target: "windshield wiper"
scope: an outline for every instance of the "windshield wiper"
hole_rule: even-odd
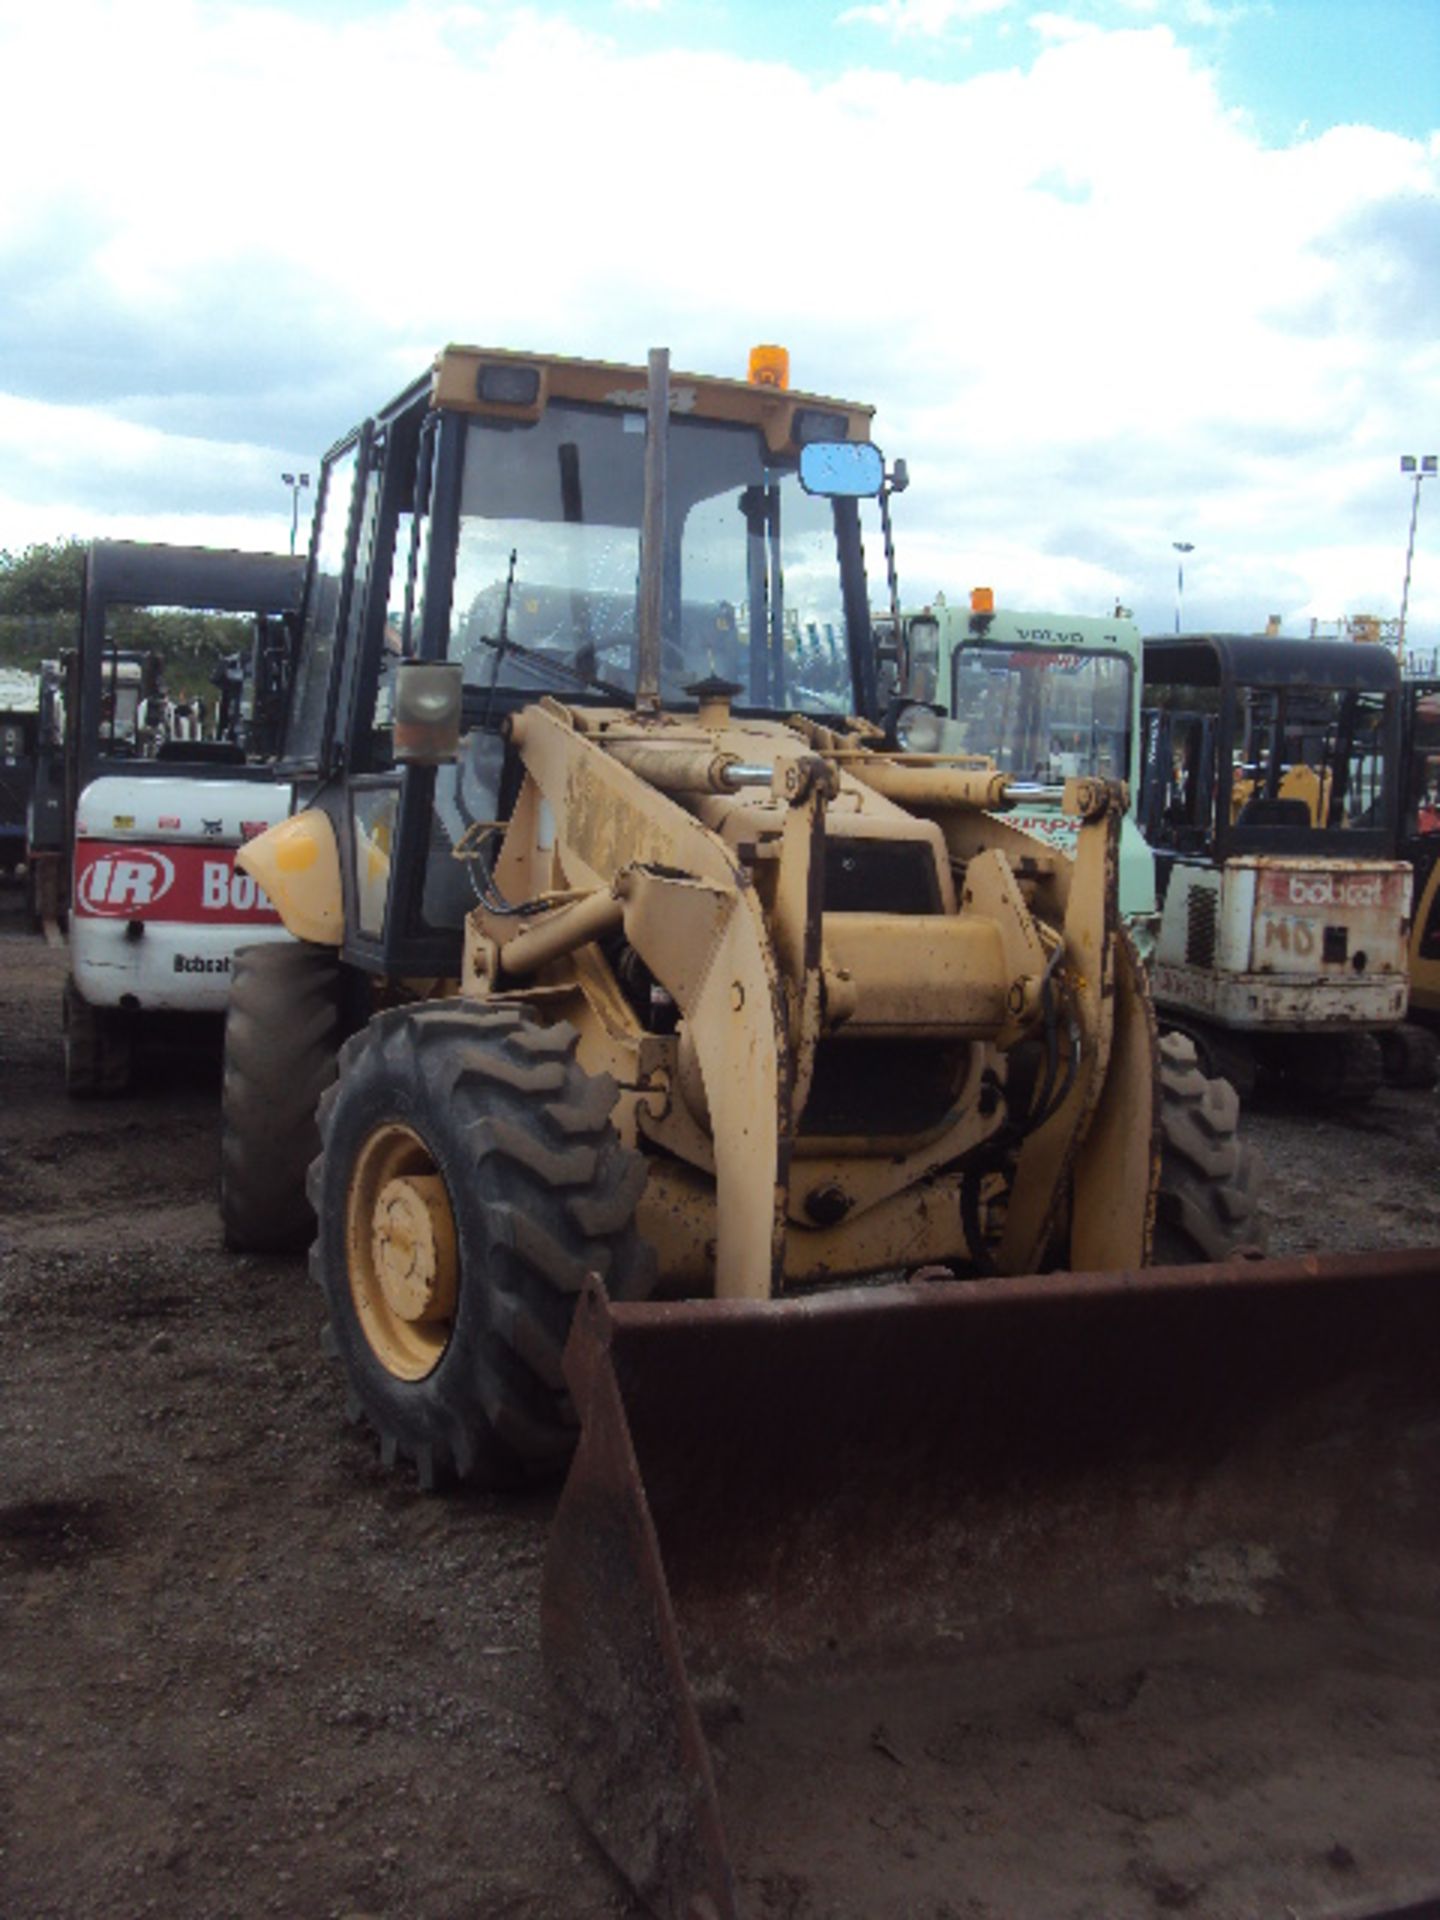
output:
[[[600,692],[623,704],[630,704],[633,696],[630,690],[587,672],[583,668],[562,656],[537,649],[511,639],[481,634],[474,644],[494,649],[496,657],[494,671],[486,691],[492,699],[497,687],[501,663],[503,657],[512,657],[550,673],[559,673],[580,686]]]
[[[575,663],[560,656],[529,647],[509,638],[509,617],[518,560],[518,548],[512,548],[501,607],[498,637],[480,634],[476,644],[494,649],[495,660],[486,693],[487,697],[481,724],[488,725],[504,659],[510,655],[548,671],[557,671],[580,686],[598,691],[619,702],[628,704],[632,697],[630,691],[600,678]],[[593,642],[587,642],[584,650],[587,658],[593,658]]]

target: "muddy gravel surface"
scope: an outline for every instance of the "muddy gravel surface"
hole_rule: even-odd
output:
[[[61,1089],[58,1008],[66,961],[11,912],[0,914],[0,1824],[0,1912],[6,1920],[141,1915],[560,1920],[639,1913],[577,1824],[559,1789],[541,1689],[536,1604],[550,1501],[426,1495],[381,1469],[368,1436],[344,1424],[341,1393],[320,1350],[321,1302],[301,1260],[240,1257],[223,1249],[216,1210],[218,1051],[210,1034],[185,1053],[150,1058],[143,1093],[111,1102],[69,1102]]]
[[[550,1498],[424,1497],[407,1478],[382,1472],[368,1434],[344,1424],[340,1388],[320,1350],[321,1303],[301,1261],[238,1256],[223,1249],[215,1206],[219,1066],[213,1034],[149,1061],[141,1092],[103,1104],[67,1101],[61,1085],[59,1002],[66,957],[28,929],[15,893],[0,895],[0,1913],[8,1920],[84,1915],[299,1916],[436,1920],[570,1920],[641,1913],[578,1826],[563,1795],[542,1692],[536,1612]],[[1250,1117],[1246,1130],[1263,1154],[1274,1251],[1440,1244],[1436,1094],[1386,1092],[1355,1116],[1273,1108]],[[863,1920],[865,1906],[814,1898],[789,1874],[780,1892],[756,1887],[756,1913],[811,1920]],[[1005,1911],[1004,1905],[924,1900],[914,1920]]]

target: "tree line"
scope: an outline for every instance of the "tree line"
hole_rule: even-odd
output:
[[[0,665],[36,672],[42,660],[55,658],[78,642],[86,542],[73,539],[33,544],[16,553],[0,548]],[[244,616],[115,607],[109,617],[109,637],[118,649],[157,653],[163,657],[169,689],[175,698],[213,697],[215,669],[224,656],[249,649],[254,623]]]

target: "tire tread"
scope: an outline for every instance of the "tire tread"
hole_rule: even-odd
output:
[[[577,1429],[561,1366],[573,1311],[588,1274],[599,1273],[615,1298],[637,1297],[653,1286],[654,1258],[634,1228],[634,1211],[647,1174],[643,1156],[621,1144],[610,1120],[618,1089],[610,1076],[588,1074],[577,1062],[578,1035],[569,1025],[540,1026],[518,1007],[481,1008],[452,998],[387,1010],[341,1050],[338,1080],[319,1103],[320,1152],[310,1171],[309,1192],[321,1222],[311,1265],[325,1295],[338,1360],[388,1463],[409,1459],[422,1479],[504,1486],[552,1476],[573,1451]],[[345,1215],[350,1165],[369,1129],[397,1120],[421,1133],[447,1180],[461,1249],[461,1302],[446,1350],[428,1376],[408,1383],[387,1372],[357,1323],[345,1261]]]
[[[308,1193],[308,1171],[318,1145],[318,1107],[335,1076],[342,1024],[340,963],[333,950],[286,940],[241,949],[235,956],[226,1022],[222,1103],[220,1212],[227,1246],[256,1253],[302,1251],[314,1234],[314,1212]]]
[[[1261,1208],[1262,1166],[1255,1152],[1239,1138],[1240,1101],[1229,1081],[1207,1077],[1199,1068],[1194,1041],[1173,1031],[1162,1036],[1159,1049],[1159,1084],[1162,1159],[1152,1251],[1152,1263],[1165,1265],[1220,1261],[1264,1251],[1264,1226]]]

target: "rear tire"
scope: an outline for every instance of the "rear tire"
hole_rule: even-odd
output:
[[[1432,1089],[1440,1075],[1440,1042],[1433,1031],[1412,1021],[1406,1021],[1395,1027],[1381,1031],[1377,1037],[1381,1052],[1385,1084],[1404,1089]]]
[[[341,1037],[341,970],[338,955],[330,948],[285,940],[244,948],[235,955],[226,1017],[221,1130],[220,1209],[226,1245],[239,1251],[302,1252],[314,1237],[315,1221],[306,1192],[307,1169],[319,1150],[317,1111],[321,1095],[334,1080]]]
[[[34,926],[43,932],[52,924],[58,928],[65,923],[64,868],[59,856],[51,853],[41,853],[33,856],[27,868],[26,881],[28,910]]]
[[[1291,1088],[1334,1107],[1359,1106],[1371,1100],[1384,1082],[1384,1068],[1380,1042],[1372,1032],[1343,1031],[1298,1035],[1288,1041],[1285,1056],[1285,1077]]]
[[[1177,1033],[1168,1033],[1159,1040],[1159,1081],[1162,1158],[1151,1259],[1153,1265],[1178,1265],[1217,1261],[1263,1252],[1265,1235],[1260,1213],[1261,1163],[1238,1138],[1239,1098],[1227,1080],[1207,1077],[1200,1069],[1193,1041]]]
[[[62,1001],[63,1058],[66,1093],[75,1098],[111,1097],[127,1092],[133,1080],[135,1053],[135,1024],[132,1016],[123,1009],[96,1006],[85,999],[71,977],[65,983]]]
[[[578,1035],[567,1025],[539,1026],[515,1008],[443,1000],[383,1012],[343,1047],[338,1080],[320,1103],[321,1150],[309,1186],[320,1226],[310,1261],[329,1308],[328,1346],[346,1376],[349,1412],[377,1430],[385,1465],[414,1461],[422,1487],[452,1478],[489,1486],[511,1485],[558,1473],[574,1448],[576,1426],[560,1361],[586,1274],[598,1272],[613,1298],[636,1297],[653,1285],[654,1258],[635,1230],[632,1216],[646,1177],[643,1157],[621,1145],[609,1120],[617,1089],[609,1076],[591,1076],[574,1059]]]

